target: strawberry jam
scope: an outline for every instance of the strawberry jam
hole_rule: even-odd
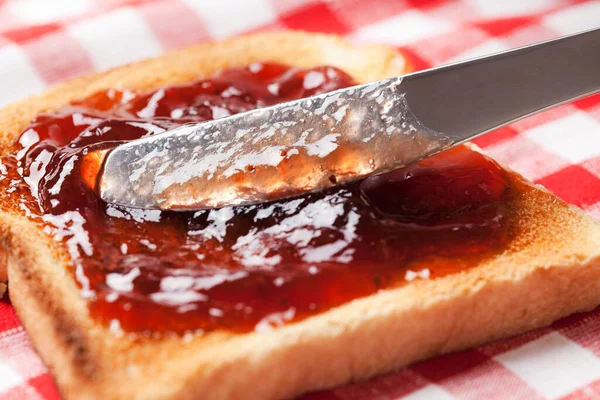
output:
[[[43,225],[46,233],[63,243],[72,264],[72,272],[95,319],[114,328],[132,332],[198,332],[222,329],[238,332],[265,329],[301,319],[382,290],[463,270],[482,258],[501,251],[511,239],[511,203],[515,193],[501,168],[494,161],[461,146],[402,170],[371,178],[365,181],[299,197],[252,206],[231,207],[193,212],[166,212],[125,208],[105,203],[86,187],[79,173],[83,156],[91,149],[156,134],[186,122],[207,120],[353,85],[350,76],[330,66],[304,70],[279,65],[255,63],[245,68],[227,70],[208,80],[146,92],[106,90],[55,112],[38,116],[20,135],[13,154],[4,157],[0,165],[2,196],[9,196],[14,208]]]

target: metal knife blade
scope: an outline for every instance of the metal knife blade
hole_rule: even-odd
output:
[[[258,203],[326,188],[397,169],[524,117],[556,105],[598,92],[600,88],[600,29],[489,56],[345,89],[296,101],[247,112],[205,123],[185,125],[164,133],[123,144],[109,150],[88,153],[84,161],[84,179],[105,201],[135,208],[187,210]]]

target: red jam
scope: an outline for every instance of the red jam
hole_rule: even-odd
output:
[[[433,278],[461,270],[480,257],[501,251],[510,239],[511,202],[515,194],[503,171],[489,158],[460,146],[411,167],[354,184],[300,197],[258,205],[193,212],[166,212],[129,209],[104,203],[84,185],[79,174],[81,159],[89,147],[148,136],[190,121],[202,121],[352,85],[352,79],[341,71],[327,66],[306,70],[271,64],[252,64],[246,68],[227,70],[210,79],[150,92],[103,91],[54,113],[39,115],[21,134],[13,154],[2,159],[2,196],[10,196],[10,204],[44,226],[47,233],[64,244],[72,261],[73,273],[94,317],[108,325],[128,331],[180,332],[224,329],[239,332],[267,328],[310,316],[355,299],[415,280]]]

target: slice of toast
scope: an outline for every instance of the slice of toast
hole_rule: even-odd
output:
[[[513,171],[509,179],[520,189],[516,205],[516,236],[501,254],[478,261],[461,272],[430,280],[419,280],[399,288],[382,291],[268,332],[239,334],[218,331],[191,338],[175,336],[151,337],[117,335],[93,320],[75,282],[65,266],[70,262],[64,248],[21,214],[0,212],[3,256],[7,268],[12,301],[34,344],[48,366],[65,398],[91,398],[156,399],[160,398],[269,399],[291,397],[312,390],[328,388],[381,373],[428,357],[465,348],[541,326],[574,312],[588,310],[600,303],[600,226],[578,209],[568,205],[540,187],[535,187]],[[347,71],[360,83],[406,72],[406,61],[393,50],[381,47],[356,48],[330,36],[288,32],[261,34],[195,47],[68,82],[43,94],[0,110],[0,145],[4,152],[27,123],[41,111],[54,109],[108,87],[149,89],[164,85],[190,81],[228,67],[245,65],[255,61],[273,61],[301,66],[332,65]]]

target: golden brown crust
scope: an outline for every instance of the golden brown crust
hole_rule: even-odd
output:
[[[0,226],[5,234],[10,289],[13,303],[33,342],[53,374],[65,398],[196,398],[235,399],[283,398],[360,379],[442,353],[453,351],[544,325],[573,312],[587,310],[600,303],[600,227],[580,211],[541,189],[534,189],[515,173],[510,173],[514,183],[522,188],[518,203],[517,236],[503,254],[487,259],[463,272],[386,291],[351,302],[305,320],[265,333],[234,334],[217,332],[186,340],[174,336],[161,339],[118,337],[92,320],[67,267],[64,251],[26,218],[6,213],[0,214]],[[249,36],[221,43],[197,47],[66,83],[44,94],[0,111],[0,140],[5,147],[38,111],[60,107],[65,103],[107,87],[146,88],[190,80],[226,67],[258,60],[273,60],[306,67],[318,64],[334,64],[351,73],[359,81],[368,81],[403,72],[402,58],[386,48],[354,48],[333,37],[287,32]]]
[[[5,250],[9,247],[8,238],[9,240],[8,231],[7,227],[0,226],[0,297],[1,299],[6,289],[5,282],[8,280],[6,267],[7,263],[8,252]]]

